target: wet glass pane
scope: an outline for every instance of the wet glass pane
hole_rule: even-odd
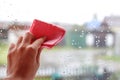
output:
[[[24,35],[29,29],[34,19],[38,19],[64,28],[66,30],[66,34],[61,42],[51,49],[47,49],[45,48],[42,52],[40,60],[40,64],[41,64],[36,75],[36,76],[35,80],[119,80],[120,78],[120,23],[120,9],[119,1],[117,0],[18,0],[0,0],[0,79],[4,78],[6,76],[7,60],[7,56],[8,48],[10,43],[16,43],[18,37]]]

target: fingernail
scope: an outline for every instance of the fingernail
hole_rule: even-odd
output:
[[[44,35],[43,40],[44,40],[48,37],[46,37]]]
[[[45,41],[47,37],[43,37],[41,38]]]

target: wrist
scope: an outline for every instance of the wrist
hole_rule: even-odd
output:
[[[12,74],[7,74],[7,76],[3,79],[6,80],[34,80],[34,77],[29,76],[25,76],[15,73],[10,73]]]
[[[16,77],[7,77],[2,80],[34,80],[29,78]]]

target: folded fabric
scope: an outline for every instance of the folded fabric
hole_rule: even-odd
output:
[[[32,24],[30,28],[30,32],[34,35],[36,39],[43,37],[46,37],[46,41],[42,44],[42,48],[43,47],[51,48],[60,42],[63,38],[65,34],[65,30],[62,28],[52,24],[48,23],[35,19]]]

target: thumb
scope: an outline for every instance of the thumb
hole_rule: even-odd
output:
[[[32,47],[35,49],[39,49],[40,48],[42,43],[44,42],[46,38],[44,37],[36,40],[32,43]]]

